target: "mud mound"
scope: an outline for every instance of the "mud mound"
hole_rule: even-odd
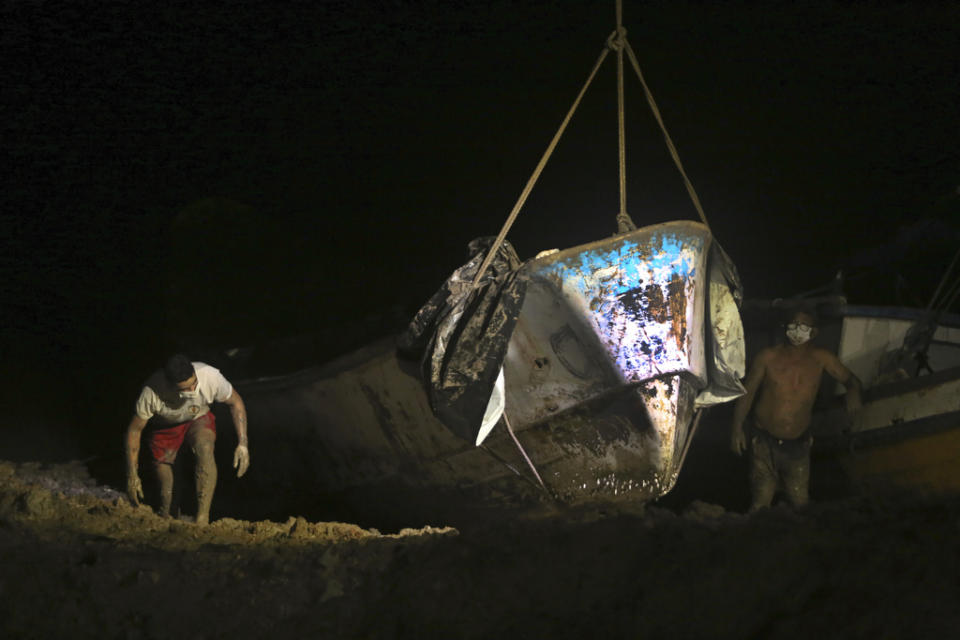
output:
[[[290,517],[286,522],[250,521],[222,518],[204,527],[185,521],[159,517],[147,506],[133,507],[123,494],[111,488],[96,484],[81,461],[66,464],[14,463],[0,462],[0,523],[31,529],[49,540],[74,535],[102,537],[129,544],[147,545],[161,550],[191,550],[206,545],[251,545],[284,546],[325,545],[375,538],[398,538],[411,536],[456,534],[453,528],[406,529],[390,537],[352,524],[333,522],[310,522],[302,517]]]
[[[680,513],[651,507],[644,515],[491,521],[474,529],[421,528],[385,535],[347,523],[310,521],[296,516],[282,522],[221,519],[205,527],[155,516],[147,507],[133,508],[117,491],[92,482],[81,463],[54,466],[0,463],[0,635],[5,638],[245,638],[278,637],[379,638],[582,638],[586,637],[773,638],[948,638],[960,624],[956,603],[960,600],[960,503],[956,499],[913,496],[860,497],[812,505],[800,512],[776,507],[748,517],[705,502],[693,502]]]

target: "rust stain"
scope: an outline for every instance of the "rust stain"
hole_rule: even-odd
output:
[[[657,323],[662,323],[667,320],[670,312],[669,307],[664,298],[662,288],[656,283],[649,283],[644,290],[644,296],[646,299],[646,312],[650,319]]]
[[[679,274],[674,273],[673,276],[667,286],[671,325],[673,334],[677,344],[678,348],[683,349],[686,342],[686,311],[687,301],[685,281]]]

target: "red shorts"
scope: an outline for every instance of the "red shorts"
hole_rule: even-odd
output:
[[[191,421],[176,425],[152,430],[149,435],[149,444],[154,460],[158,462],[173,463],[189,429],[194,425],[209,429],[215,434],[216,430],[215,418],[212,412],[207,413]]]

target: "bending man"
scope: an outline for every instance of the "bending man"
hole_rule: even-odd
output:
[[[816,319],[812,312],[800,310],[794,312],[786,326],[787,343],[763,349],[756,356],[745,381],[746,393],[735,404],[730,447],[738,456],[747,449],[747,439],[744,429],[744,423],[753,405],[750,479],[752,499],[751,511],[770,505],[778,486],[782,486],[788,500],[795,506],[805,505],[809,499],[808,494],[812,437],[809,432],[812,411],[824,370],[846,387],[846,410],[851,414],[859,410],[861,385],[857,378],[835,355],[824,349],[812,345],[810,341],[817,334]]]
[[[229,406],[238,439],[233,462],[238,477],[243,476],[249,465],[246,409],[240,396],[219,370],[201,362],[192,362],[184,355],[178,354],[171,357],[163,368],[157,371],[147,380],[136,403],[135,414],[128,425],[125,441],[127,460],[127,492],[131,501],[138,506],[143,499],[142,483],[138,474],[138,463],[142,431],[151,423],[147,431],[152,458],[160,489],[160,515],[169,516],[173,493],[174,478],[173,465],[181,445],[186,441],[194,454],[197,498],[197,524],[207,524],[217,477],[214,449],[216,434],[215,418],[209,407],[212,402],[223,402]]]

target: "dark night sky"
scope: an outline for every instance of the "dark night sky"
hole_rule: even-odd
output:
[[[22,363],[73,384],[84,398],[100,393],[94,379],[126,381],[129,392],[187,325],[197,336],[223,343],[250,343],[272,336],[338,328],[352,338],[330,342],[342,348],[415,310],[463,259],[469,239],[498,231],[614,26],[614,1],[492,2],[133,3],[7,1],[0,6],[3,61],[2,138],[6,161],[3,265],[6,363]],[[960,4],[945,3],[748,3],[623,2],[628,36],[718,238],[739,266],[748,297],[783,296],[824,284],[840,266],[871,261],[866,251],[904,237],[904,226],[926,218],[929,231],[903,264],[886,259],[878,276],[851,283],[851,301],[892,303],[894,274],[900,271],[924,302],[957,244],[959,170]],[[618,206],[614,61],[609,58],[510,235],[521,257],[610,235]],[[627,78],[628,208],[638,225],[696,216],[632,74]],[[173,320],[164,303],[169,272],[189,302],[188,319]],[[183,209],[179,224],[195,231],[189,241],[172,243],[168,231]],[[7,364],[5,379],[36,379]],[[219,199],[208,209],[188,206],[207,198]]]

